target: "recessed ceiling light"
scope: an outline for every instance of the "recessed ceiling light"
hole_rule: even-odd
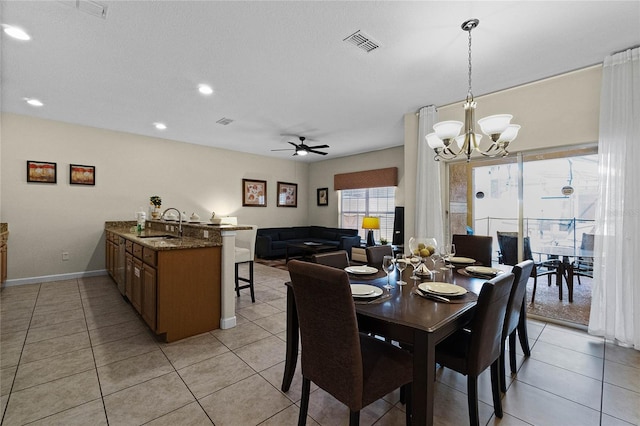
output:
[[[213,93],[213,89],[208,85],[204,84],[200,84],[198,87],[199,92],[204,95],[210,95]]]
[[[4,29],[4,32],[11,37],[19,40],[26,41],[30,40],[31,38],[25,31],[20,28],[13,26],[7,25],[3,25]]]
[[[158,122],[153,123],[153,124],[157,130],[163,130],[167,129],[167,128],[166,124],[159,122]]]
[[[41,107],[44,105],[40,100],[33,98],[24,98],[24,99],[29,105],[37,107]]]

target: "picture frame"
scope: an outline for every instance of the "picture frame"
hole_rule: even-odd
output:
[[[318,188],[317,191],[317,205],[320,206],[328,206],[328,188]]]
[[[263,180],[247,179],[242,179],[242,194],[243,200],[242,205],[248,207],[267,207],[267,182]]]
[[[297,183],[281,182],[277,182],[277,207],[297,207]]]
[[[57,163],[53,162],[47,162],[26,160],[27,182],[37,183],[57,184]]]
[[[70,184],[75,185],[86,185],[95,186],[95,166],[72,164],[70,164],[69,173]]]

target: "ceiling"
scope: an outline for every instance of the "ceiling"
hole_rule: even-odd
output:
[[[1,1],[1,23],[21,27],[31,35],[31,41],[19,41],[2,34],[2,111],[280,158],[291,158],[293,151],[270,151],[289,147],[297,134],[308,137],[307,145],[330,144],[329,155],[296,156],[301,161],[316,161],[403,145],[403,115],[430,104],[440,106],[463,100],[467,90],[467,33],[459,28],[467,18],[479,18],[480,24],[473,32],[473,93],[478,96],[599,63],[608,55],[640,44],[640,1],[593,1],[469,1],[375,1],[99,1],[107,7],[105,19],[86,12],[97,5],[86,1],[55,1]],[[359,30],[380,46],[368,53],[342,40]],[[196,90],[199,83],[211,84],[215,94],[205,97]],[[45,106],[31,107],[24,98],[39,98]],[[166,122],[167,130],[154,129],[153,122]],[[234,121],[226,126],[216,122],[225,117]]]

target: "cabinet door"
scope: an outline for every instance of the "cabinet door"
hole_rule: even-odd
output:
[[[133,277],[133,256],[131,253],[127,252],[125,256],[125,294],[127,298],[131,301],[132,297]]]
[[[114,253],[113,244],[111,241],[107,240],[106,245],[106,251],[105,253],[106,257],[105,262],[105,266],[109,274],[112,278],[114,277],[113,264],[113,255]]]
[[[156,310],[157,302],[156,298],[157,278],[157,274],[156,269],[146,264],[143,265],[142,290],[142,310],[141,314],[143,318],[152,330],[156,331]]]
[[[135,309],[141,314],[142,285],[143,265],[141,259],[134,258],[133,261],[132,293],[130,300]]]
[[[4,241],[4,240],[0,242],[0,282],[3,283],[7,280],[7,251],[8,249],[6,241]]]

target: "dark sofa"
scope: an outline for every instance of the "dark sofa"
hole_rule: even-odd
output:
[[[256,245],[256,256],[262,258],[270,258],[285,257],[287,244],[291,243],[314,242],[335,246],[335,250],[345,250],[350,256],[351,252],[351,247],[360,245],[360,237],[357,229],[349,229],[333,228],[318,226],[302,226],[298,227],[263,228],[257,230]],[[292,247],[289,252],[290,255],[300,254]]]

